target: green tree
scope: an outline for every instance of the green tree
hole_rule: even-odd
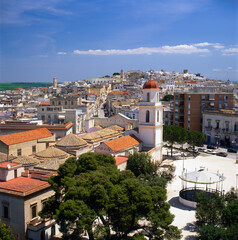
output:
[[[164,125],[163,128],[163,139],[164,141],[169,143],[170,145],[171,151],[171,155],[172,157],[173,149],[173,145],[176,143],[183,144],[185,140],[187,137],[186,130],[183,128],[179,126],[169,125]]]
[[[110,76],[109,75],[105,75],[104,78],[109,78]]]
[[[197,131],[189,131],[188,134],[188,144],[190,144],[193,148],[194,153],[195,151],[195,146],[201,146],[201,144],[203,144],[206,138],[206,135],[201,132]]]
[[[163,101],[170,101],[174,99],[174,96],[170,94],[168,94],[164,96],[162,100]]]
[[[151,156],[147,154],[143,153],[139,153],[135,152],[134,154],[130,154],[127,163],[127,168],[125,169],[132,171],[137,178],[140,179],[143,185],[156,186],[160,186],[164,188],[166,187],[167,183],[171,181],[173,177],[173,174],[175,169],[171,166],[166,170],[160,168],[158,163],[152,161]]]
[[[10,228],[6,226],[7,225],[1,223],[1,219],[0,222],[0,240],[13,240],[14,238],[12,234],[10,232]]]
[[[199,228],[199,234],[198,239],[207,240],[211,240],[215,239],[220,240],[220,239],[225,240],[233,240],[238,239],[238,230],[237,226],[238,222],[238,198],[237,194],[233,188],[231,191],[227,193],[224,197],[217,194],[216,193],[213,197],[209,196],[202,192],[197,195],[197,200],[198,204],[197,205],[196,214],[197,224]]]
[[[120,75],[120,73],[119,72],[115,72],[114,74],[113,72],[113,76]]]
[[[143,235],[136,235],[136,231],[144,230],[151,239],[180,239],[180,231],[175,227],[171,225],[173,218],[169,211],[169,205],[166,201],[166,190],[158,186],[144,186],[135,176],[131,171],[119,171],[115,164],[115,159],[110,155],[104,154],[89,153],[81,155],[78,159],[70,157],[58,170],[58,175],[51,177],[49,181],[55,192],[54,196],[48,200],[40,214],[43,218],[50,217],[55,218],[66,239],[79,239],[83,232],[87,232],[90,240],[98,239],[105,239],[110,240],[115,239],[119,240],[134,239],[143,239]]]

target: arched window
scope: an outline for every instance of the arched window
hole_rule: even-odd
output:
[[[147,102],[150,102],[150,93],[147,93]]]
[[[159,109],[157,112],[157,122],[159,122]]]
[[[150,113],[148,109],[146,112],[146,122],[149,122],[150,120]]]

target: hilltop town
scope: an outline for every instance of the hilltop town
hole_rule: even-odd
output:
[[[128,156],[137,152],[150,155],[154,162],[165,165],[182,158],[178,147],[173,156],[168,155],[167,142],[163,141],[163,126],[178,126],[183,128],[187,131],[199,131],[206,135],[205,144],[216,148],[225,149],[225,155],[238,162],[236,155],[238,147],[238,85],[228,81],[221,81],[209,79],[197,74],[190,73],[185,69],[182,73],[152,70],[144,72],[138,70],[125,72],[122,70],[107,76],[71,82],[63,82],[54,76],[52,86],[1,91],[0,96],[0,199],[2,206],[0,210],[0,217],[3,223],[11,226],[11,232],[20,239],[48,239],[52,236],[60,234],[59,228],[54,219],[42,219],[37,215],[46,200],[55,193],[47,181],[69,157],[78,157],[85,153],[91,152],[109,154],[115,158],[118,169],[122,170],[126,169]],[[213,157],[224,151],[200,149],[204,155]],[[191,156],[188,145],[186,156]],[[179,164],[178,169],[182,169]]]

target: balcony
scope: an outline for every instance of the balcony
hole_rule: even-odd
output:
[[[212,129],[212,127],[210,126],[206,126],[205,129],[207,131],[211,131]]]
[[[32,230],[32,231],[36,232],[40,230],[46,226],[47,226],[55,222],[55,220],[53,219],[42,219],[39,217],[37,217],[33,219],[28,223],[27,224],[28,230]]]
[[[215,133],[220,133],[221,131],[221,129],[219,128],[214,128]]]
[[[184,114],[184,112],[175,112],[175,115],[179,116],[183,116]]]

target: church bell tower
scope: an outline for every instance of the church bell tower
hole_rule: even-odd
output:
[[[159,86],[157,82],[151,79],[144,84],[143,89],[143,100],[140,104],[139,109],[139,134],[140,138],[143,142],[143,148],[151,148],[152,152],[154,152],[153,156],[154,160],[159,162],[162,161],[162,157],[163,135],[163,107],[159,99]]]

